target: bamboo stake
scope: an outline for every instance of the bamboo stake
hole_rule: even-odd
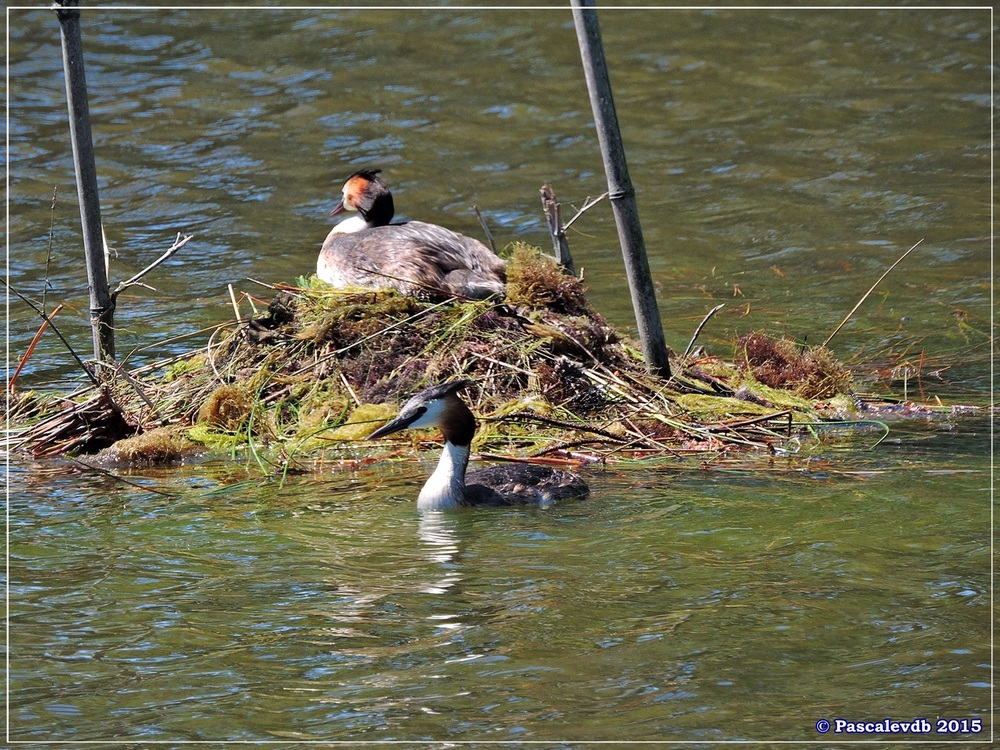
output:
[[[663,377],[670,377],[670,367],[663,330],[645,247],[633,188],[628,174],[627,163],[613,99],[594,0],[570,0],[584,70],[606,173],[610,197],[620,240],[639,335],[647,371]]]
[[[75,166],[90,298],[90,316],[93,332],[94,358],[98,361],[114,361],[114,302],[109,287],[107,263],[105,257],[95,158],[94,153],[79,18],[78,0],[57,0],[56,13],[60,23],[71,140]]]

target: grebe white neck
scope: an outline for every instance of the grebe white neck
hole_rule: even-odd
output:
[[[441,510],[458,507],[465,502],[465,476],[470,454],[470,445],[458,445],[446,440],[441,457],[435,470],[424,485],[419,494],[417,502],[418,510],[424,511],[433,510]]]
[[[346,219],[337,224],[331,231],[331,234],[342,234],[358,232],[372,227],[374,225],[366,221],[360,214]]]

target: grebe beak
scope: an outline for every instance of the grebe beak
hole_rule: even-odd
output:
[[[410,413],[405,413],[401,414],[387,424],[371,433],[366,439],[373,440],[407,429],[411,424],[419,419],[426,412],[425,408],[421,407]]]
[[[334,216],[346,211],[343,199],[341,199],[330,213],[330,216]]]

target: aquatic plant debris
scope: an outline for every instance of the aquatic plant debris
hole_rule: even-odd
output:
[[[312,277],[293,287],[276,287],[265,314],[222,326],[203,344],[186,353],[124,373],[107,386],[86,388],[69,396],[20,395],[10,399],[7,417],[14,449],[38,457],[96,453],[104,464],[138,464],[183,460],[195,450],[245,451],[266,470],[309,469],[335,461],[367,460],[376,451],[396,451],[391,440],[373,446],[362,439],[394,415],[401,401],[421,388],[459,378],[475,381],[466,393],[480,422],[473,449],[491,457],[576,463],[724,453],[741,450],[779,451],[831,414],[839,418],[864,411],[847,370],[827,350],[753,332],[739,339],[732,363],[700,351],[676,360],[669,380],[647,374],[635,344],[592,309],[582,284],[533,247],[517,244],[510,249],[506,299],[426,301],[389,291],[335,290]],[[150,439],[115,445],[131,437],[151,434]]]

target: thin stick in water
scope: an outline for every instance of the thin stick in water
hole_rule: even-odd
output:
[[[55,211],[57,203],[57,198],[58,186],[54,186],[53,190],[50,214],[50,223],[49,234],[42,291],[41,306],[42,312],[46,311],[46,303],[47,291],[51,286],[49,274],[53,250],[54,231]]]
[[[52,330],[62,342],[72,356],[80,366],[83,371],[95,386],[100,386],[101,384],[92,370],[76,352],[52,321],[51,316],[46,316],[44,312],[33,302],[26,296],[13,287],[6,279],[2,280],[7,289],[12,292],[36,312],[41,317],[43,321],[47,321]]]
[[[712,317],[725,306],[725,303],[718,305],[708,312],[696,329],[683,355],[685,357],[689,355],[693,348],[696,340],[705,326]]]
[[[497,252],[495,241],[491,232],[478,206],[473,204],[472,208],[476,215],[494,254],[498,253]]]
[[[822,346],[826,347],[834,337],[848,321],[875,289],[882,280],[920,244],[924,241],[922,238],[909,249],[894,263],[887,269],[862,297],[837,327],[823,343]]]
[[[11,378],[7,385],[7,391],[13,392],[17,378],[30,358],[43,334],[50,324],[52,319],[61,311],[64,305],[60,303],[47,317],[41,325],[34,336]]]
[[[237,324],[238,323],[243,323],[240,313],[239,307],[237,302],[232,284],[227,284],[229,293]]]

